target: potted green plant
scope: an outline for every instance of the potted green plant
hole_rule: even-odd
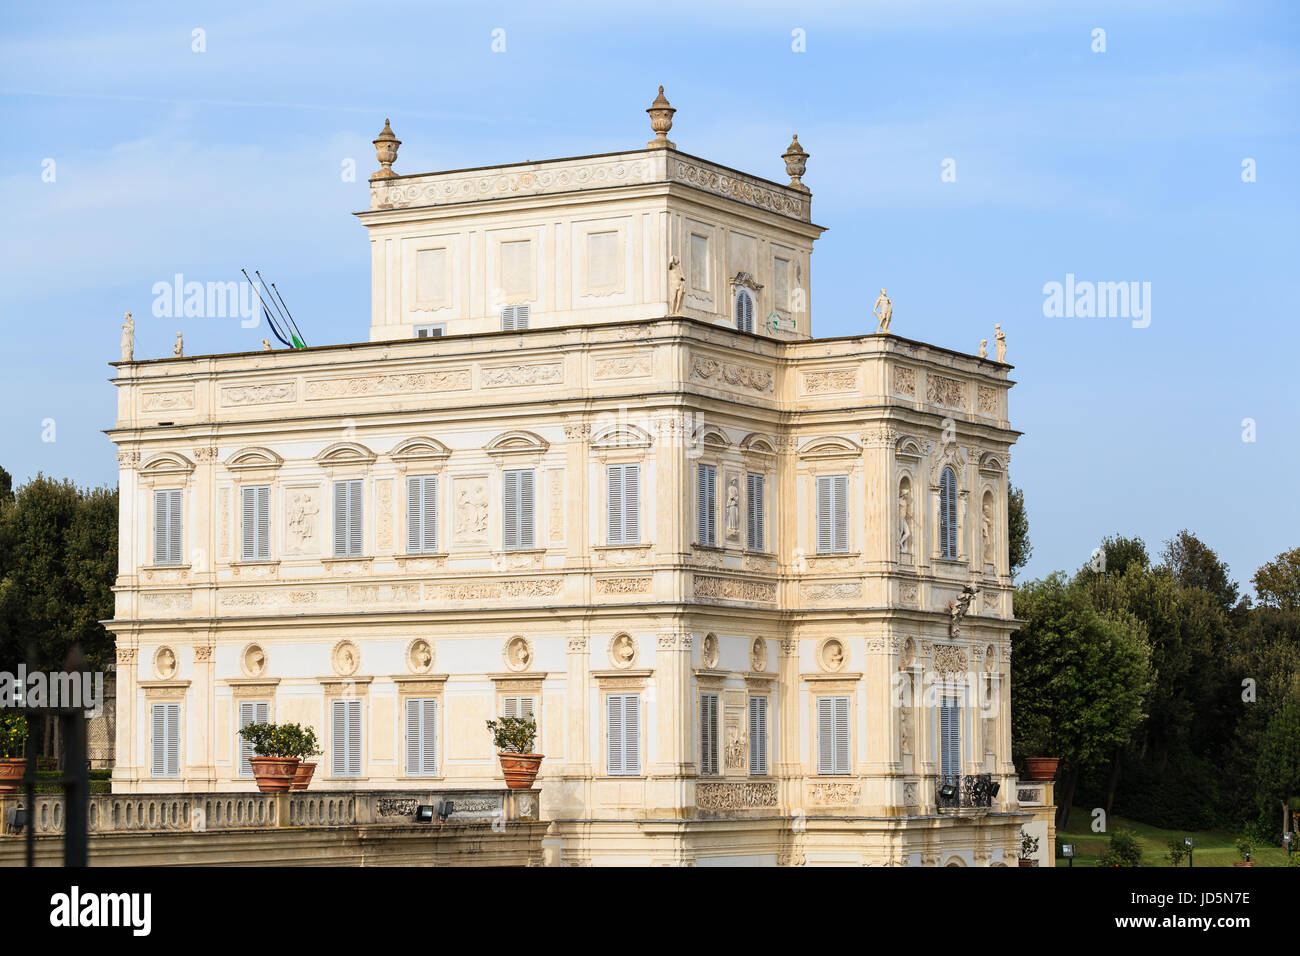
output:
[[[1241,858],[1239,862],[1234,863],[1234,867],[1253,867],[1254,864],[1251,858],[1253,849],[1253,845],[1246,837],[1237,840],[1235,844],[1237,850]]]
[[[492,735],[507,785],[511,789],[531,789],[544,756],[533,752],[537,729],[535,721],[532,717],[508,717],[486,721],[487,728]]]
[[[16,713],[0,714],[0,792],[12,792],[17,790],[24,775],[26,762],[24,758],[28,729],[26,714]]]
[[[1031,836],[1022,828],[1018,855],[1020,867],[1039,867],[1039,862],[1035,857],[1038,851],[1040,843],[1039,838]]]
[[[297,753],[300,730],[299,725],[251,724],[240,730],[241,737],[252,745],[254,754],[250,761],[255,780],[260,791],[274,793],[288,792],[293,784],[299,762]]]
[[[322,754],[314,729],[310,727],[297,729],[295,755],[300,759],[292,786],[295,791],[307,790],[317,765],[311,758]]]

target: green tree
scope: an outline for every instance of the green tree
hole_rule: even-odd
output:
[[[1237,604],[1239,589],[1237,583],[1231,580],[1228,566],[1220,560],[1215,552],[1188,530],[1183,529],[1168,542],[1161,556],[1163,564],[1169,568],[1180,586],[1186,588],[1200,588],[1214,595],[1220,606],[1226,611],[1232,608]]]
[[[79,644],[90,668],[99,670],[113,659],[113,638],[98,621],[113,617],[114,604],[112,589],[117,569],[117,490],[77,488],[73,483],[39,476],[20,488],[12,501],[0,506],[0,663],[10,669],[26,659],[29,645],[36,647],[38,668],[54,670],[62,666],[72,645]]]
[[[1286,812],[1287,803],[1291,798],[1300,796],[1300,699],[1291,695],[1271,719],[1262,738],[1256,772],[1256,799],[1261,814],[1270,815],[1276,811]]]
[[[1257,570],[1252,580],[1261,604],[1289,611],[1300,610],[1300,548],[1296,548],[1279,554],[1274,561],[1266,563]]]
[[[1013,578],[1025,566],[1032,555],[1032,545],[1029,538],[1029,524],[1024,502],[1023,490],[1011,485],[1008,492],[1008,544],[1009,570]]]
[[[1144,715],[1143,702],[1150,686],[1150,651],[1142,623],[1129,616],[1106,617],[1093,606],[1087,588],[1056,573],[1041,581],[1032,582],[1016,590],[1015,614],[1027,622],[1017,634],[1012,663],[1012,737],[1015,756],[1058,756],[1061,761],[1060,784],[1057,791],[1057,825],[1067,820],[1081,774],[1104,763],[1128,740]]]

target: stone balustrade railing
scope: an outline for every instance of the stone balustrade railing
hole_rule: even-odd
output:
[[[252,793],[113,794],[89,796],[88,830],[90,834],[135,832],[226,831],[274,827],[317,827],[414,824],[418,806],[433,806],[432,826],[497,825],[518,821],[537,821],[539,808],[537,791],[491,790],[441,790],[437,791],[327,791],[282,794]],[[26,821],[39,837],[65,833],[65,802],[63,794],[37,795]],[[26,807],[22,793],[0,794],[0,839],[22,835],[12,824],[13,811]]]

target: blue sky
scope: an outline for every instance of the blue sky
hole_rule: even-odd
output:
[[[364,230],[350,213],[365,207],[374,138],[387,116],[403,143],[397,169],[406,173],[637,148],[650,137],[644,110],[661,82],[678,111],[671,136],[682,150],[777,180],[792,131],[808,151],[814,221],[829,228],[813,254],[812,327],[819,336],[870,331],[875,289],[890,289],[895,333],[970,352],[1002,322],[1015,370],[1010,416],[1025,435],[1013,451],[1012,480],[1025,489],[1035,550],[1028,576],[1079,566],[1104,534],[1141,535],[1152,551],[1187,526],[1220,552],[1244,587],[1258,564],[1300,543],[1298,320],[1300,200],[1300,5],[1292,2],[910,2],[700,4],[669,1],[649,5],[378,3],[73,3],[51,8],[5,2],[0,29],[0,204],[8,219],[0,265],[4,350],[0,379],[0,462],[21,481],[40,471],[93,484],[116,482],[111,374],[124,310],[137,315],[137,357],[164,356],[181,327],[189,354],[255,349],[266,332],[223,319],[153,319],[151,286],[161,280],[226,281],[255,266],[277,281],[313,345],[367,339],[370,265]],[[1070,275],[1086,281],[1151,283],[1151,325],[1136,329],[1128,318],[1045,318],[1043,285]],[[505,53],[491,51],[495,28],[505,29]],[[344,160],[357,161],[356,182],[342,181]],[[1255,160],[1256,182],[1242,182],[1244,159]],[[1255,442],[1242,441],[1244,418],[1255,420]],[[941,181],[944,160],[955,161],[956,181]],[[805,31],[806,52],[793,51],[793,30]],[[203,29],[206,52],[192,51],[194,29]],[[1105,30],[1105,52],[1093,52],[1095,29]]]

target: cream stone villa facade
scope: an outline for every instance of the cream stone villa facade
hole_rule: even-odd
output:
[[[237,733],[250,720],[310,723],[325,745],[313,790],[462,789],[503,786],[484,721],[501,714],[535,714],[544,761],[537,785],[551,853],[561,863],[1013,865],[1022,810],[1010,750],[1008,666],[1014,622],[1006,552],[1009,365],[884,333],[812,338],[810,257],[817,238],[798,140],[784,154],[790,183],[782,185],[681,153],[667,138],[672,112],[662,94],[649,111],[657,139],[628,152],[418,175],[393,173],[398,144],[386,122],[366,212],[373,272],[369,343],[116,363],[121,520],[115,620],[118,692],[115,794],[254,790]]]

